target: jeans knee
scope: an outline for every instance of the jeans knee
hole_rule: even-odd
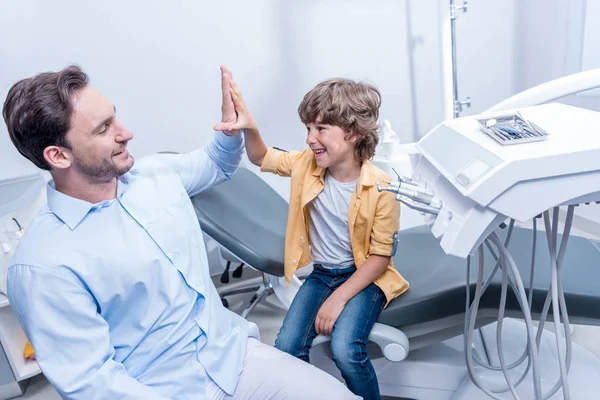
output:
[[[282,328],[278,334],[275,342],[274,347],[282,351],[295,356],[294,351],[296,349],[300,347],[297,344],[297,340],[290,334],[288,330]]]
[[[335,363],[342,372],[346,371],[350,371],[356,368],[360,368],[368,361],[368,355],[365,345],[357,341],[353,342],[340,340],[332,340],[330,346],[332,354],[332,358]]]
[[[299,358],[304,359],[308,356],[308,352],[305,345],[304,341],[304,336],[301,331],[293,329],[288,329],[284,326],[280,331],[276,339],[274,347],[295,357]]]

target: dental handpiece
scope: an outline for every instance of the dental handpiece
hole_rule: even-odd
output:
[[[392,191],[401,195],[428,205],[430,205],[433,200],[433,195],[424,192],[420,186],[410,183],[399,181],[401,182],[384,182],[390,185],[391,190],[386,191]],[[378,190],[381,187],[377,184]],[[381,189],[385,190],[388,188],[383,188]]]

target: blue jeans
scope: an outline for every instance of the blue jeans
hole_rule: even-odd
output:
[[[355,394],[361,396],[366,400],[380,400],[380,394],[377,378],[366,349],[369,334],[385,303],[385,295],[375,284],[371,284],[355,296],[348,302],[335,323],[331,336],[331,350],[334,361],[341,373],[349,389]],[[328,269],[315,263],[315,268],[301,286],[288,311],[275,343],[275,347],[309,363],[309,352],[313,341],[316,336],[315,325],[316,316],[321,306],[334,291],[350,278],[355,271],[355,267]]]

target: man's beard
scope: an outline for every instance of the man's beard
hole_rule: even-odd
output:
[[[80,156],[76,153],[74,153],[74,160],[76,168],[90,179],[90,181],[97,182],[108,182],[114,178],[122,175],[129,171],[133,165],[133,163],[120,167],[116,164],[112,158],[105,158],[99,163],[92,164]],[[130,154],[128,157],[133,158]]]

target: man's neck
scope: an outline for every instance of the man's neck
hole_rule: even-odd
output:
[[[55,184],[55,189],[60,192],[71,197],[83,200],[93,204],[106,200],[111,200],[116,198],[117,184],[117,179],[113,177],[110,181],[104,182],[92,181],[87,178],[77,174],[69,174],[51,173]]]

